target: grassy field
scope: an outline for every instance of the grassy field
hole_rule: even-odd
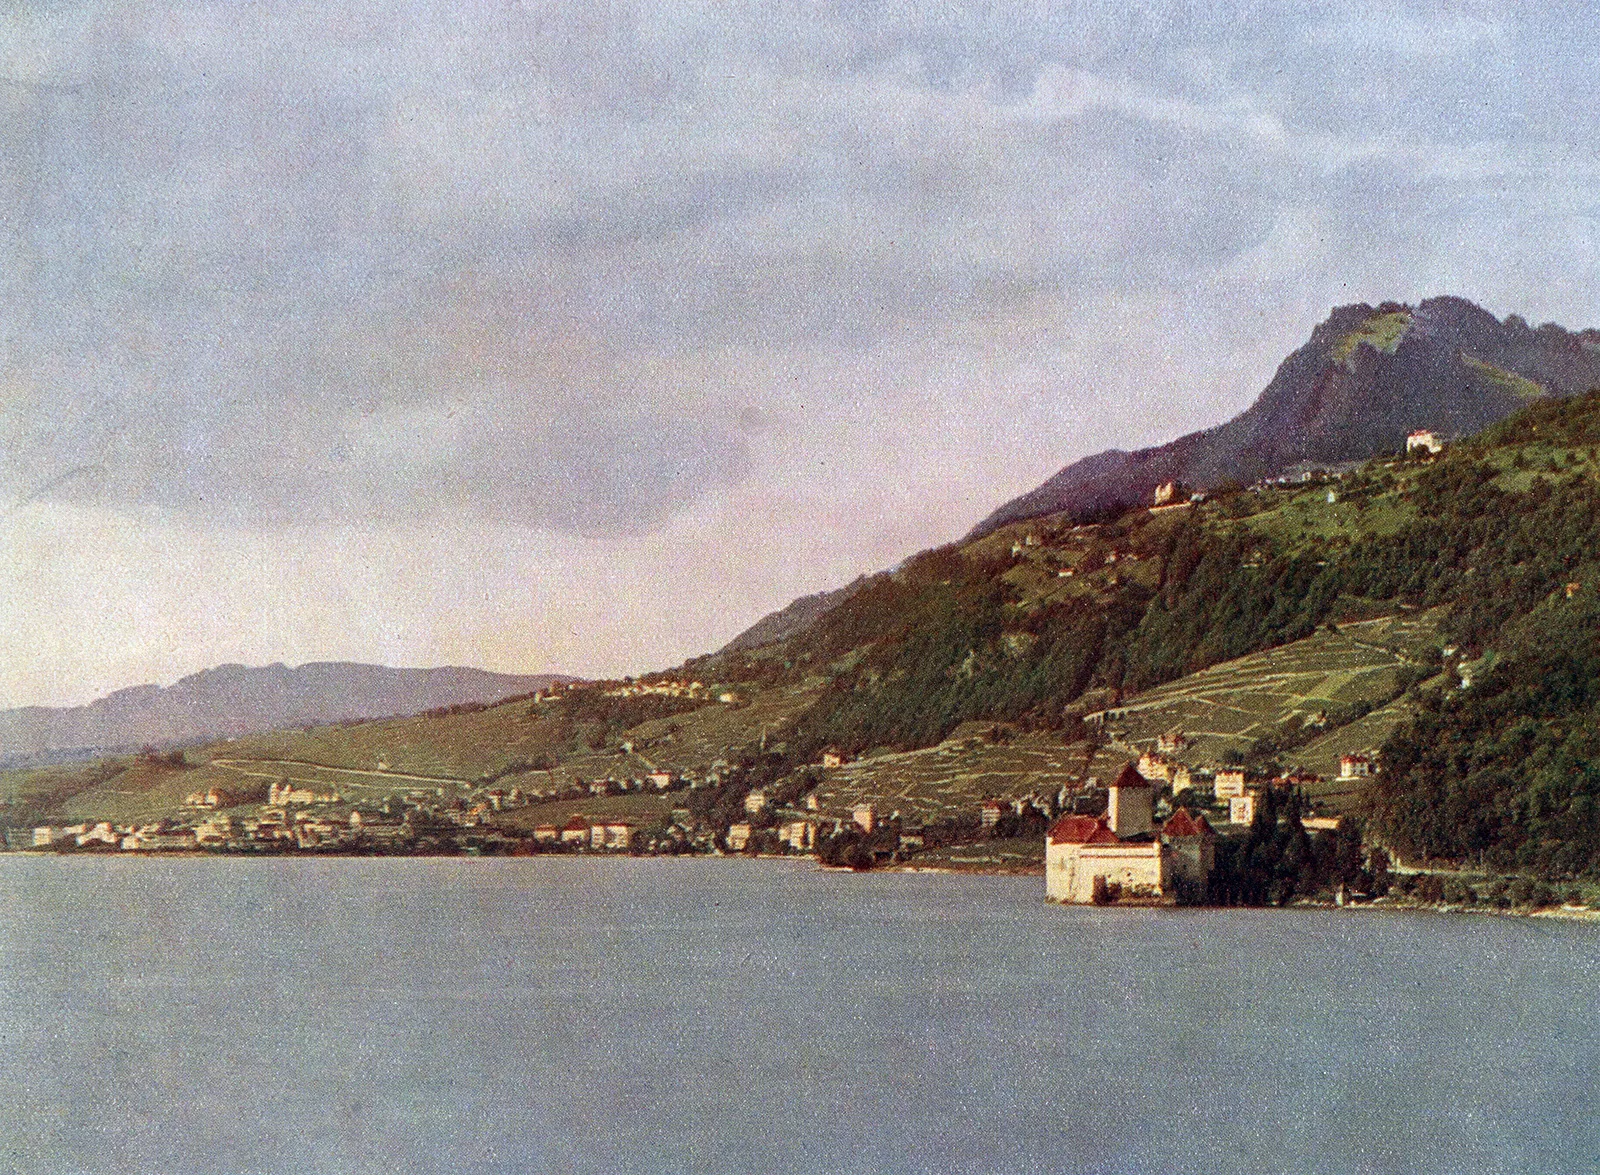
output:
[[[1403,478],[1395,490],[1370,496],[1348,497],[1341,482],[1331,479],[1325,484],[1263,491],[1259,498],[1261,509],[1241,520],[1247,528],[1292,550],[1309,541],[1320,540],[1354,539],[1363,535],[1393,535],[1415,518],[1415,510],[1401,491],[1407,479]],[[1327,501],[1331,490],[1336,501]]]
[[[1411,314],[1405,310],[1381,314],[1376,314],[1366,320],[1361,327],[1342,336],[1332,349],[1332,358],[1337,362],[1347,364],[1358,348],[1363,344],[1392,355],[1411,326]]]
[[[1467,365],[1482,375],[1495,385],[1525,400],[1531,400],[1546,394],[1546,389],[1537,382],[1483,361],[1473,356],[1463,353],[1462,358]]]

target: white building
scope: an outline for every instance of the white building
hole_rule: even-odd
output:
[[[1242,769],[1225,768],[1217,771],[1214,778],[1214,794],[1219,799],[1231,799],[1245,795],[1246,774]]]
[[[786,822],[780,828],[780,839],[792,850],[798,852],[808,852],[814,850],[816,842],[816,825],[814,821],[801,819]]]
[[[1341,756],[1339,778],[1345,780],[1367,777],[1372,773],[1371,759],[1365,755],[1347,755]]]
[[[1406,452],[1408,456],[1419,449],[1425,450],[1430,454],[1437,454],[1443,449],[1443,443],[1429,430],[1415,430],[1408,435],[1406,443]]]

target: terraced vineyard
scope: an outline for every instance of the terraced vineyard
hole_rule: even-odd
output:
[[[991,741],[983,724],[968,724],[938,746],[902,753],[876,755],[827,771],[816,792],[823,813],[843,817],[858,803],[872,803],[884,817],[896,813],[925,820],[972,814],[985,800],[1054,795],[1063,786],[1075,788],[1093,774],[1105,778],[1125,762],[1128,754],[1107,748],[1096,750],[1087,743],[1063,744],[1058,736],[1024,735],[998,743]]]
[[[1326,776],[1337,776],[1339,755],[1375,749],[1408,712],[1403,699],[1389,704],[1405,673],[1422,660],[1435,642],[1436,613],[1409,613],[1322,630],[1305,640],[1221,664],[1144,693],[1111,712],[1105,723],[1109,741],[1097,749],[1087,742],[1063,744],[1057,736],[1020,735],[1007,741],[991,741],[985,724],[969,723],[938,746],[904,753],[876,755],[827,772],[816,793],[825,814],[844,815],[857,803],[872,803],[883,816],[896,811],[925,820],[971,812],[986,799],[1054,794],[1060,787],[1076,788],[1093,775],[1105,780],[1135,753],[1154,749],[1158,734],[1182,729],[1192,742],[1177,758],[1196,768],[1215,768],[1230,750],[1243,750],[1258,738],[1304,732],[1307,724],[1364,703],[1376,706],[1370,713],[1315,738],[1285,755],[1285,759]],[[1342,810],[1354,804],[1360,785],[1329,779],[1315,796]]]
[[[1106,728],[1115,740],[1139,749],[1153,749],[1157,735],[1176,729],[1185,732],[1191,743],[1180,757],[1198,767],[1219,762],[1229,750],[1243,750],[1256,739],[1297,734],[1310,724],[1361,702],[1389,701],[1401,682],[1402,671],[1418,664],[1435,640],[1436,615],[1413,613],[1342,625],[1337,631],[1321,630],[1307,639],[1217,665],[1151,690],[1104,714]],[[1359,729],[1363,750],[1380,744],[1388,728],[1376,713]],[[1343,748],[1331,751],[1334,766]]]

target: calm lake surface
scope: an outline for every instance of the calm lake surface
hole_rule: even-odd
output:
[[[1556,921],[1367,911],[1105,911],[1046,906],[1039,879],[830,873],[801,865],[730,860],[128,860],[0,858],[0,1168],[31,1172],[1541,1172],[1595,1171],[1600,1155],[1600,928]]]

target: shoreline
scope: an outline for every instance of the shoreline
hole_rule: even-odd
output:
[[[546,853],[526,854],[277,852],[218,852],[187,850],[133,850],[72,852],[62,853],[40,848],[0,851],[0,858],[46,858],[110,860],[149,859],[319,860],[344,859],[368,861],[379,859],[416,860],[532,860],[545,858],[568,860],[743,860],[810,864],[817,872],[960,876],[1044,877],[1043,866],[986,866],[975,861],[920,865],[908,862],[867,870],[825,865],[816,856],[721,854],[638,855],[619,853]],[[1165,908],[1195,911],[1237,909],[1392,911],[1549,919],[1558,921],[1600,923],[1600,909],[1581,906],[1503,908],[1477,904],[1432,904],[1386,898],[1340,905],[1331,900],[1304,899],[1281,906],[1178,905],[1164,902],[1111,903],[1098,909]]]

